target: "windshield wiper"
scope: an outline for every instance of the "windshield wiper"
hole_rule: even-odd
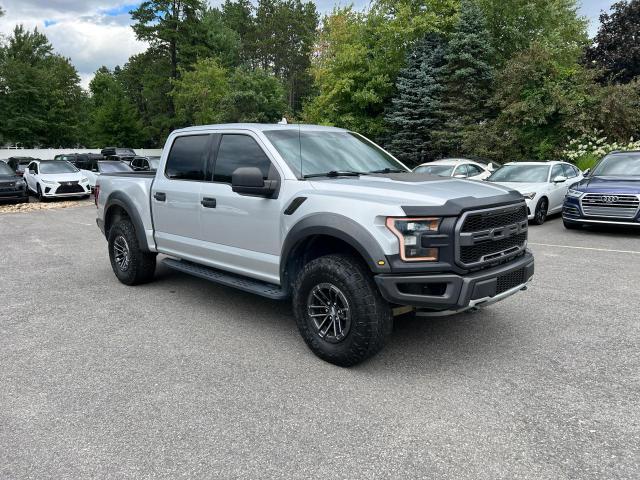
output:
[[[383,174],[402,173],[409,173],[404,170],[398,169],[385,168],[385,169],[378,170],[369,172],[371,174]]]
[[[341,177],[345,176],[350,177],[358,177],[362,175],[367,175],[367,172],[345,171],[331,171],[324,173],[312,174],[304,175],[304,179],[313,178],[318,178],[322,177],[333,178]]]

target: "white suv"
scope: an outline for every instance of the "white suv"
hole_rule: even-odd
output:
[[[51,198],[72,197],[89,197],[91,192],[88,178],[81,173],[77,168],[67,161],[53,160],[38,160],[30,163],[24,174],[24,179],[27,184],[27,189],[37,195],[40,201]]]

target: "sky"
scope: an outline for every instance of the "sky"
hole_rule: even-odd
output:
[[[102,65],[112,68],[117,65],[123,65],[131,55],[144,51],[147,47],[144,43],[137,41],[130,26],[131,20],[128,12],[141,2],[137,0],[0,0],[0,6],[7,12],[0,20],[0,34],[9,34],[16,24],[21,23],[30,29],[37,28],[46,34],[57,52],[71,59],[80,74],[82,85],[86,88],[95,71]],[[597,29],[599,12],[609,8],[614,0],[582,0],[581,12],[591,20],[590,31],[593,35]],[[329,12],[336,4],[346,5],[353,3],[356,8],[364,8],[370,0],[316,0],[316,4],[321,13]],[[223,0],[209,0],[212,5],[220,4]]]

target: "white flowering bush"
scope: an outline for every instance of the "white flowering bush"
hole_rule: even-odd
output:
[[[610,142],[606,136],[602,136],[602,131],[596,131],[591,134],[584,134],[577,138],[569,140],[562,153],[563,157],[567,160],[575,164],[583,170],[591,168],[603,157],[609,153],[615,151],[619,151],[640,150],[640,140],[635,140],[632,137],[629,142],[625,143],[615,142]]]

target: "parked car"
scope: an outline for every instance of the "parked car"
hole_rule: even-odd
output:
[[[483,180],[487,178],[491,175],[491,171],[488,166],[474,161],[463,159],[445,159],[423,164],[414,169],[414,173],[418,173],[427,174],[445,177],[463,178],[473,180]]]
[[[569,190],[565,199],[563,211],[563,221],[566,228],[571,229],[579,228],[585,225],[604,224],[640,227],[640,150],[631,152],[618,152],[607,155],[596,166],[582,181],[572,186]]]
[[[134,170],[123,161],[115,160],[91,160],[88,164],[84,164],[81,170],[88,180],[92,190],[94,189],[99,176],[104,173],[124,173],[131,172]]]
[[[565,196],[572,185],[582,180],[583,176],[581,171],[573,165],[565,162],[553,161],[549,162],[532,162],[508,163],[489,176],[488,181],[509,188],[519,191],[525,198],[527,204],[529,220],[538,225],[542,225],[546,220],[548,215],[561,212]]]
[[[0,201],[13,201],[22,203],[30,201],[27,193],[25,180],[15,172],[7,163],[0,161]]]
[[[27,169],[25,169],[24,176],[28,190],[35,193],[40,201],[42,201],[52,198],[77,197],[89,197],[91,192],[88,180],[77,168],[70,163],[65,161],[47,160],[35,160],[29,164]]]
[[[13,170],[18,176],[23,176],[25,168],[33,161],[40,160],[32,157],[10,157],[7,161],[7,163]]]
[[[238,124],[190,127],[170,133],[157,173],[102,174],[96,192],[97,222],[108,241],[108,251],[115,276],[127,286],[152,280],[158,252],[170,256],[162,261],[171,268],[272,299],[292,299],[299,332],[314,353],[325,360],[344,367],[356,364],[380,351],[392,327],[393,312],[417,310],[429,315],[449,315],[495,303],[526,288],[534,273],[534,256],[526,249],[528,230],[526,205],[520,193],[496,185],[416,175],[388,153],[360,135],[341,129],[316,126]],[[501,235],[487,234],[500,229]]]
[[[62,154],[54,156],[54,160],[62,160],[67,161],[71,163],[75,166],[80,169],[84,169],[87,165],[94,161],[104,160],[103,156],[99,154],[85,153],[74,153],[70,154]]]
[[[157,171],[160,161],[160,156],[150,156],[148,157],[136,157],[132,160],[130,165],[134,171]]]
[[[120,160],[129,163],[137,156],[135,150],[128,148],[110,147],[106,147],[101,150],[101,154],[107,159],[112,160]]]

